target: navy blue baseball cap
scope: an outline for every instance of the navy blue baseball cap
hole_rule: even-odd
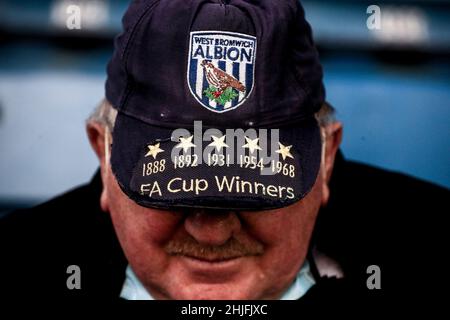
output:
[[[132,2],[123,19],[123,32],[116,37],[114,54],[107,67],[106,98],[118,112],[113,132],[111,167],[122,191],[141,206],[160,208],[194,207],[242,210],[260,210],[284,207],[302,199],[311,189],[317,177],[321,159],[321,145],[320,130],[314,115],[324,102],[324,89],[322,81],[322,70],[312,38],[311,28],[305,19],[303,7],[297,0],[225,1],[203,0],[141,0]]]

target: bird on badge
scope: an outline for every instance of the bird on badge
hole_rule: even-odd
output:
[[[205,69],[205,73],[207,81],[208,81],[209,85],[213,86],[218,89],[219,92],[223,92],[229,87],[230,87],[242,92],[245,92],[246,88],[239,80],[220,69],[214,66],[211,62],[207,60],[202,60],[201,66]]]

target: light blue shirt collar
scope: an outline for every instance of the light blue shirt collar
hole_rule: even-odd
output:
[[[296,300],[300,298],[316,283],[310,271],[310,267],[308,261],[305,262],[298,273],[294,281],[281,297],[280,300]],[[129,300],[155,300],[142,284],[135,274],[129,264],[126,270],[126,278],[121,291],[120,297]]]

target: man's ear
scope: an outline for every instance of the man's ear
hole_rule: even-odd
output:
[[[103,188],[100,200],[100,204],[103,211],[108,212],[108,192],[107,188],[108,184],[107,182],[109,171],[109,145],[106,145],[110,139],[110,134],[108,130],[102,125],[96,122],[92,121],[88,123],[86,128],[88,137],[91,145],[99,160],[100,165]]]
[[[329,181],[330,181],[334,165],[335,157],[339,148],[340,144],[342,140],[343,130],[342,123],[338,122],[334,122],[325,126],[323,130],[325,137],[324,141],[325,145],[323,149],[324,152],[322,164],[322,175],[323,179],[322,184],[322,205],[326,205],[328,202],[330,193],[329,186]]]
[[[105,156],[105,134],[106,134],[104,126],[96,122],[92,122],[94,121],[88,123],[86,127],[87,133],[91,146],[99,159],[101,166],[104,162]]]

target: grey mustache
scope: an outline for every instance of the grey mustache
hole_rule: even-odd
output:
[[[165,247],[165,251],[172,255],[181,255],[203,260],[212,261],[216,261],[227,260],[240,257],[262,255],[264,251],[263,245],[259,243],[255,242],[244,244],[240,242],[235,238],[231,238],[223,244],[218,246],[203,245],[197,242],[193,237],[190,236],[182,240],[170,240]]]

